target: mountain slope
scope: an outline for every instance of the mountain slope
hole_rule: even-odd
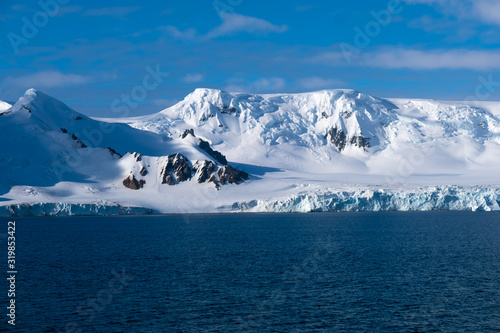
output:
[[[206,89],[198,89],[177,104],[157,114],[127,121],[131,126],[170,137],[176,136],[187,128],[194,128],[197,133],[229,158],[242,163],[277,167],[300,172],[340,173],[347,172],[376,174],[399,173],[400,161],[423,160],[415,165],[414,173],[432,174],[443,173],[466,174],[470,171],[483,167],[490,170],[490,156],[497,156],[500,151],[500,119],[481,108],[458,104],[453,105],[427,100],[383,100],[350,90],[328,90],[302,94],[261,95],[233,94],[222,91]]]
[[[0,190],[2,194],[19,185],[48,187],[67,182],[92,186],[99,188],[106,187],[129,190],[123,181],[132,175],[138,177],[134,172],[139,162],[127,157],[132,155],[141,156],[150,164],[168,164],[168,156],[180,153],[189,165],[198,161],[212,161],[211,157],[197,145],[196,140],[180,139],[166,139],[154,133],[135,129],[125,124],[111,124],[94,120],[71,109],[59,101],[31,88],[10,108],[0,113],[0,139],[2,143],[0,154],[0,173],[2,177]],[[159,178],[160,174],[149,173],[148,180]],[[190,179],[194,170],[188,169],[188,178],[181,181]],[[217,177],[213,185],[221,185]],[[67,190],[69,196],[72,190]],[[60,192],[53,195],[59,196]]]
[[[472,106],[462,103],[425,100],[381,99],[351,90],[328,90],[299,94],[252,95],[231,93],[209,89],[197,89],[177,104],[156,114],[134,118],[112,119],[93,119],[73,110],[61,102],[31,88],[13,106],[5,105],[0,111],[0,175],[0,214],[73,214],[88,210],[89,214],[103,214],[115,212],[202,212],[251,210],[256,211],[464,209],[500,210],[500,124],[498,103],[477,103]]]

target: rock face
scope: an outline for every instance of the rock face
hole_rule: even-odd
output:
[[[110,152],[112,156],[118,158],[118,159],[123,157],[122,155],[112,148],[110,147],[107,148],[109,152]]]
[[[204,151],[211,157],[217,161],[219,163],[223,165],[227,165],[228,163],[226,158],[224,155],[217,151],[213,150],[208,142],[201,139],[199,139],[199,147]]]
[[[142,154],[137,153],[133,153],[133,155],[136,160],[136,162],[138,162],[142,161]]]
[[[60,128],[61,132],[67,134],[71,134],[71,138],[75,141],[76,141],[78,149],[79,148],[87,148],[87,147],[75,134],[71,133],[70,133],[64,128]]]
[[[173,178],[171,174],[168,174],[164,179],[163,184],[167,184],[172,186],[175,185],[175,180],[174,182]]]
[[[229,163],[228,162],[225,156],[221,153],[211,148],[210,143],[200,138],[199,139],[198,147],[205,152],[218,163],[223,165],[227,165]],[[193,129],[186,129],[180,137],[180,138],[184,139],[188,136],[196,137]]]
[[[186,129],[181,136],[182,139],[186,138],[189,135],[193,136],[194,137],[195,137],[194,130],[195,129]]]
[[[128,188],[134,190],[138,190],[143,187],[146,182],[147,181],[143,180],[138,181],[135,177],[134,175],[130,175],[125,179],[123,181],[123,185]]]
[[[173,185],[177,182],[182,182],[187,180],[191,178],[192,171],[187,158],[182,155],[177,153],[178,154],[169,155],[167,163],[163,169],[161,173],[162,180],[162,184],[166,184]]]
[[[193,168],[196,174],[196,179],[198,183],[204,183],[210,180],[212,177],[217,167],[212,161],[208,161],[204,160],[206,161],[199,162],[194,165]],[[216,180],[215,182],[215,177],[213,177],[213,182],[217,185]]]
[[[249,176],[246,172],[238,170],[228,165],[227,165],[220,168],[219,169],[217,173],[219,177],[219,180],[221,185],[230,184],[239,184],[245,181],[246,180],[248,180]]]
[[[342,129],[338,129],[334,127],[331,127],[325,137],[329,139],[329,140],[340,152],[345,149],[348,144],[361,148],[362,148],[366,151],[370,146],[370,138],[364,137],[360,135],[358,136],[353,136],[348,138]]]
[[[351,144],[358,147],[362,148],[366,151],[370,146],[370,138],[359,136],[355,136],[351,138]]]
[[[199,160],[192,163],[183,155],[178,153],[162,157],[141,156],[135,153],[129,153],[123,159],[130,159],[135,162],[128,177],[123,181],[123,185],[130,189],[137,190],[143,187],[146,182],[147,177],[159,177],[160,183],[172,186],[186,181],[193,180],[200,184],[205,183],[211,183],[215,185],[216,189],[220,189],[221,185],[232,184],[239,184],[250,178],[249,175],[245,172],[236,169],[228,165],[221,165],[213,160]],[[148,170],[151,163],[160,163],[159,168],[159,175],[152,175],[152,170]],[[152,181],[156,184],[156,179]]]
[[[330,142],[340,151],[341,151],[345,148],[346,144],[346,136],[343,130],[337,130],[337,128],[330,128],[330,129],[327,134],[327,138],[329,137]]]

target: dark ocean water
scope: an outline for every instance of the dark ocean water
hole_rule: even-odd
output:
[[[252,214],[121,217],[16,218],[16,257],[17,263],[16,292],[16,332],[324,332],[500,332],[500,213],[444,212],[388,213]],[[8,282],[4,282],[3,310],[7,305]],[[1,219],[0,231],[7,233],[7,219]],[[0,330],[10,329],[7,323],[6,309]],[[3,254],[7,255],[6,242],[2,238]]]

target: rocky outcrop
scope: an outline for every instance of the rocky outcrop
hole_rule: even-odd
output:
[[[346,135],[343,130],[337,130],[337,128],[331,127],[326,136],[327,138],[329,137],[330,142],[340,151],[344,150],[346,145]]]
[[[166,184],[173,185],[177,182],[181,182],[191,179],[192,171],[187,158],[182,155],[177,153],[178,154],[169,155],[168,158],[167,163],[161,172],[162,184]]]
[[[87,144],[86,146],[75,134],[71,133],[70,133],[64,128],[60,128],[61,132],[66,134],[70,134],[72,139],[77,142],[77,148],[87,148]]]
[[[110,147],[107,148],[109,152],[110,152],[112,156],[118,158],[118,159],[123,157],[122,155],[112,148]]]
[[[211,157],[219,163],[223,165],[227,165],[228,164],[227,160],[225,156],[219,152],[211,148],[209,143],[208,142],[201,139],[199,139],[199,145],[197,145]]]
[[[195,129],[186,129],[180,137],[183,139],[184,139],[189,135],[193,136],[194,137],[195,137],[194,130]]]
[[[360,136],[355,136],[351,138],[351,145],[353,145],[362,148],[366,151],[370,146],[370,138],[368,138]]]
[[[199,139],[198,147],[205,152],[218,163],[223,165],[227,165],[229,163],[228,162],[225,156],[221,153],[220,152],[213,149],[212,148],[208,142],[200,138]],[[196,136],[193,129],[187,129],[181,134],[180,139],[185,139],[186,137],[191,136],[196,138]]]
[[[225,105],[222,105],[220,108],[220,112],[223,114],[234,114],[238,113],[238,111],[236,107],[234,105],[232,101],[231,100],[231,104],[229,106]]]
[[[142,154],[136,153],[132,153],[134,158],[136,159],[136,162],[138,162],[142,161]]]
[[[245,181],[246,180],[248,180],[249,176],[246,172],[239,170],[236,169],[228,165],[219,168],[217,173],[219,178],[219,181],[221,185],[230,184],[239,184]]]
[[[159,183],[173,186],[186,181],[192,180],[200,184],[205,183],[213,183],[218,190],[222,185],[231,184],[240,184],[250,177],[247,173],[236,169],[228,165],[222,166],[213,160],[199,160],[192,164],[184,155],[178,153],[162,157],[141,156],[135,153],[129,153],[123,159],[131,159],[127,163],[132,162],[133,164],[130,170],[130,175],[123,181],[123,185],[130,189],[137,190],[143,187],[149,177],[159,177]],[[157,169],[149,169],[151,163],[159,163],[158,171],[154,171]],[[159,171],[159,175],[151,175]],[[141,161],[136,161],[139,156]],[[153,183],[157,181],[152,179]]]
[[[176,184],[171,174],[167,174],[162,183],[165,184],[170,185],[172,186]]]
[[[370,146],[370,138],[364,137],[360,135],[358,136],[347,137],[347,136],[343,130],[332,127],[325,136],[340,152],[344,150],[348,144],[357,147],[362,148],[366,151]]]
[[[135,176],[131,174],[127,178],[123,180],[123,185],[128,188],[134,190],[138,190],[142,188],[146,182],[147,181],[143,180],[138,181],[135,177]]]
[[[211,180],[216,186],[217,184],[216,178],[213,175],[216,170],[217,166],[212,161],[208,161],[204,160],[206,161],[197,162],[193,167],[194,172],[195,170],[195,178],[198,183],[203,183],[208,182]]]

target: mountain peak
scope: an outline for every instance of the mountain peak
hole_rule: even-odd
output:
[[[62,102],[40,91],[30,87],[25,93],[11,108],[12,113],[26,119],[31,119],[46,129],[57,130],[64,128],[76,120],[88,119],[88,117],[73,110]]]

